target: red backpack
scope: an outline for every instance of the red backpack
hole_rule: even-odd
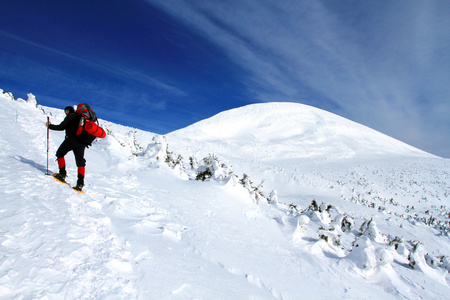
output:
[[[89,120],[93,122],[98,122],[97,117],[95,113],[87,103],[80,103],[79,105],[78,103],[77,109],[74,111],[78,114],[80,114],[87,120]]]
[[[82,103],[77,106],[76,113],[81,114],[80,123],[79,127],[76,134],[79,135],[84,131],[85,131],[94,137],[94,140],[96,137],[101,138],[105,138],[106,134],[105,130],[98,125],[98,120],[96,114],[87,103]]]

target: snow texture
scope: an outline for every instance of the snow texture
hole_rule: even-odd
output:
[[[47,117],[57,125],[65,115],[61,109],[40,106],[31,93],[25,101],[0,90],[1,125],[0,148],[0,299],[446,299],[450,293],[448,274],[450,267],[449,219],[450,161],[424,152],[363,126],[327,112],[308,106],[289,103],[272,103],[251,105],[225,112],[164,136],[100,120],[100,124],[107,132],[107,137],[96,141],[86,152],[86,194],[79,194],[47,175]],[[49,173],[58,171],[54,154],[64,138],[64,132],[49,131]],[[70,152],[66,157],[69,184],[76,183],[76,164]]]

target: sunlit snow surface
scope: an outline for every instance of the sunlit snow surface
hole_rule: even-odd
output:
[[[38,106],[32,94],[27,100],[12,100],[9,94],[0,93],[1,122],[0,145],[0,299],[342,299],[445,299],[450,293],[447,272],[450,254],[449,231],[450,161],[430,155],[365,127],[324,111],[298,104],[276,103],[252,105],[225,112],[164,137],[100,120],[109,134],[86,150],[86,194],[78,194],[46,175],[47,154],[46,119],[58,124],[64,117],[62,110]],[[54,154],[64,137],[64,132],[50,131],[49,172],[57,172]],[[197,173],[205,168],[204,157],[208,157],[213,176],[205,181],[195,180]],[[76,168],[73,154],[66,155],[70,183],[76,182]]]

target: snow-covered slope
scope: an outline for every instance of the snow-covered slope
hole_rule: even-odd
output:
[[[322,158],[331,159],[350,158],[356,156],[387,154],[395,154],[405,156],[412,156],[431,157],[431,155],[371,129],[331,113],[310,106],[294,103],[267,103],[263,104],[255,104],[223,112],[168,135],[175,140],[188,138],[197,143],[208,143],[207,150],[225,146],[231,149],[240,151],[237,155],[248,154],[252,157],[264,160],[275,160],[289,158]],[[259,151],[253,151],[256,146]]]
[[[64,117],[62,110],[37,106],[32,94],[27,101],[14,99],[0,92],[1,125],[0,149],[0,299],[307,299],[340,298],[353,299],[408,298],[444,299],[450,293],[446,271],[450,269],[449,220],[450,160],[437,158],[344,119],[309,107],[289,104],[273,104],[250,106],[224,113],[164,137],[104,121],[100,124],[109,131],[107,137],[86,150],[86,194],[80,195],[46,175],[47,145],[45,122],[48,115],[53,123],[59,123]],[[63,137],[62,132],[50,132],[50,171],[56,171],[54,154]],[[73,154],[67,156],[69,181],[75,182],[76,172]],[[264,179],[263,187],[257,184]]]

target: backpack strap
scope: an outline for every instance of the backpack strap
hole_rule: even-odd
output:
[[[79,135],[83,132],[85,123],[86,123],[86,120],[83,115],[80,118],[79,125],[77,129],[76,135],[78,136]]]

